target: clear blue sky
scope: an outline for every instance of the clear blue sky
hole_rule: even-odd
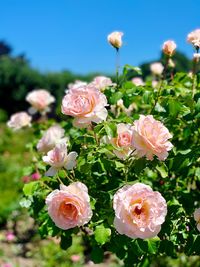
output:
[[[191,31],[200,27],[200,0],[88,0],[0,0],[0,38],[6,41],[12,45],[14,49],[14,54],[25,53],[33,66],[43,71],[59,71],[65,69],[78,73],[86,73],[96,71],[111,73],[114,71],[114,50],[108,45],[106,37],[111,32],[115,30],[119,30],[124,32],[124,45],[121,51],[121,64],[128,63],[126,64],[137,65],[145,61],[155,59],[159,56],[161,44],[168,39],[173,39],[178,43],[178,48],[189,56],[192,56],[193,51],[191,46],[186,43],[186,35]]]

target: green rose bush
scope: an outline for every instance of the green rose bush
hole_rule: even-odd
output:
[[[170,40],[163,43],[163,51],[166,57],[166,62],[164,66],[158,61],[151,65],[152,76],[142,81],[140,69],[126,64],[119,76],[119,66],[116,66],[116,81],[112,82],[110,78],[98,76],[90,83],[79,81],[69,85],[63,98],[60,109],[62,114],[59,122],[47,118],[47,113],[50,109],[50,104],[57,100],[44,89],[34,90],[27,95],[26,99],[32,106],[28,113],[40,112],[41,116],[38,120],[34,120],[25,112],[20,112],[11,116],[8,126],[15,130],[29,125],[33,128],[35,139],[27,146],[32,154],[32,165],[25,168],[24,173],[38,178],[24,184],[24,195],[20,205],[29,209],[31,216],[35,218],[39,226],[39,231],[43,238],[50,236],[57,237],[60,241],[61,248],[66,249],[71,246],[73,235],[80,235],[85,245],[85,251],[95,263],[103,261],[104,252],[114,253],[128,266],[148,266],[155,256],[162,255],[177,257],[182,253],[189,255],[200,255],[200,210],[199,205],[200,173],[200,76],[196,70],[199,62],[200,30],[196,30],[188,35],[188,41],[194,46],[193,69],[191,73],[174,73],[172,58],[176,48],[175,42]],[[108,41],[114,48],[118,57],[122,42],[123,32],[113,32],[108,37]]]

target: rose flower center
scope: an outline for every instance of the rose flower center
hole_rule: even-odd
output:
[[[76,206],[71,203],[68,203],[64,201],[60,204],[59,208],[59,212],[58,210],[59,214],[60,214],[64,217],[69,220],[76,220],[77,216],[78,216],[78,212]]]

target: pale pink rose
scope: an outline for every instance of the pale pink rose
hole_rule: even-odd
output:
[[[119,49],[122,45],[122,39],[123,33],[121,32],[116,31],[114,32],[113,32],[107,36],[107,39],[110,44],[117,49]]]
[[[8,127],[13,129],[14,130],[18,130],[22,128],[27,126],[31,126],[31,123],[32,117],[30,116],[25,112],[20,112],[13,114],[10,118],[10,119],[7,123],[7,125]]]
[[[109,78],[104,76],[98,76],[96,77],[95,77],[91,84],[95,87],[101,91],[103,91],[106,87],[114,85],[115,84],[111,82],[113,81]]]
[[[143,79],[139,77],[136,77],[131,80],[134,85],[139,86],[143,86],[144,84],[144,83]]]
[[[46,176],[52,176],[56,174],[59,169],[64,168],[68,170],[72,170],[76,165],[76,157],[79,155],[75,152],[70,152],[68,155],[67,151],[67,147],[66,143],[58,143],[54,148],[54,149],[49,151],[46,156],[43,156],[42,158],[44,162],[51,166],[49,170],[46,172]]]
[[[194,215],[194,219],[197,223],[197,228],[199,232],[200,230],[200,208],[199,208],[195,210]]]
[[[132,149],[131,143],[132,145],[132,134],[131,125],[121,123],[117,125],[117,136],[116,138],[112,138],[110,139],[110,143],[118,149],[113,150],[113,151],[117,157],[118,157],[121,159],[126,159],[130,154],[133,150]]]
[[[200,29],[197,29],[188,34],[187,39],[188,42],[192,44],[197,48],[200,48]]]
[[[47,90],[43,89],[36,89],[38,90],[34,90],[28,93],[26,97],[26,101],[30,103],[34,109],[35,109],[40,112],[49,111],[49,105],[54,102],[55,102],[55,99]]]
[[[72,89],[76,89],[80,87],[88,85],[86,84],[88,83],[83,81],[77,80],[73,83],[68,84],[68,89],[65,90],[65,93],[69,93],[67,92]]]
[[[126,235],[131,238],[139,238],[143,239],[155,237],[159,233],[161,229],[161,224],[165,221],[165,217],[167,213],[167,205],[165,200],[160,193],[152,190],[151,187],[141,183],[137,183],[133,185],[128,185],[123,187],[116,192],[114,196],[113,205],[115,212],[114,226],[119,233]]]
[[[74,182],[68,186],[60,185],[60,190],[55,190],[48,195],[46,199],[46,203],[48,207],[48,211],[49,215],[54,222],[56,226],[62,229],[66,230],[77,226],[81,226],[89,222],[92,216],[92,211],[90,205],[90,199],[86,185],[80,182]]]
[[[159,75],[159,77],[162,73],[164,69],[164,67],[160,62],[157,62],[153,63],[150,65],[150,69],[153,74],[155,75]]]
[[[87,86],[83,86],[76,89],[69,90],[67,94],[65,96],[62,101],[62,112],[63,114],[75,117],[74,124],[74,126],[79,127],[88,127],[91,123],[92,122],[99,123],[107,119],[107,111],[105,107],[106,105],[107,107],[107,101],[106,96],[102,93],[96,88],[90,85]]]
[[[134,124],[132,128],[133,132],[132,144],[134,148],[135,147],[138,157],[141,157],[146,156],[148,160],[153,160],[154,155],[156,155],[157,156],[159,160],[164,160],[166,159],[168,155],[168,151],[172,149],[173,145],[167,140],[172,137],[167,128],[159,121],[155,120],[152,115],[145,116],[140,114],[140,118],[134,122]]]
[[[193,55],[193,59],[197,64],[199,62],[200,58],[200,54],[198,53],[194,53]]]
[[[45,153],[54,148],[57,143],[64,140],[64,133],[65,133],[63,128],[62,128],[58,125],[54,125],[49,128],[48,128],[42,137],[39,141],[37,145],[37,147],[38,151],[42,152],[46,152]],[[67,137],[66,140],[67,142]]]
[[[177,46],[175,42],[171,40],[167,40],[169,41],[164,42],[162,49],[164,54],[165,54],[171,57],[174,53]]]

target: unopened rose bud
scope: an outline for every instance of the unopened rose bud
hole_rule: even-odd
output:
[[[39,180],[41,176],[40,175],[38,172],[36,172],[32,174],[31,177],[33,181]]]
[[[121,32],[115,31],[108,35],[107,39],[108,41],[114,48],[119,49],[122,45],[122,39],[123,33]]]
[[[165,54],[171,57],[174,53],[177,46],[175,42],[171,40],[167,40],[169,41],[164,42],[162,49],[164,54]]]

